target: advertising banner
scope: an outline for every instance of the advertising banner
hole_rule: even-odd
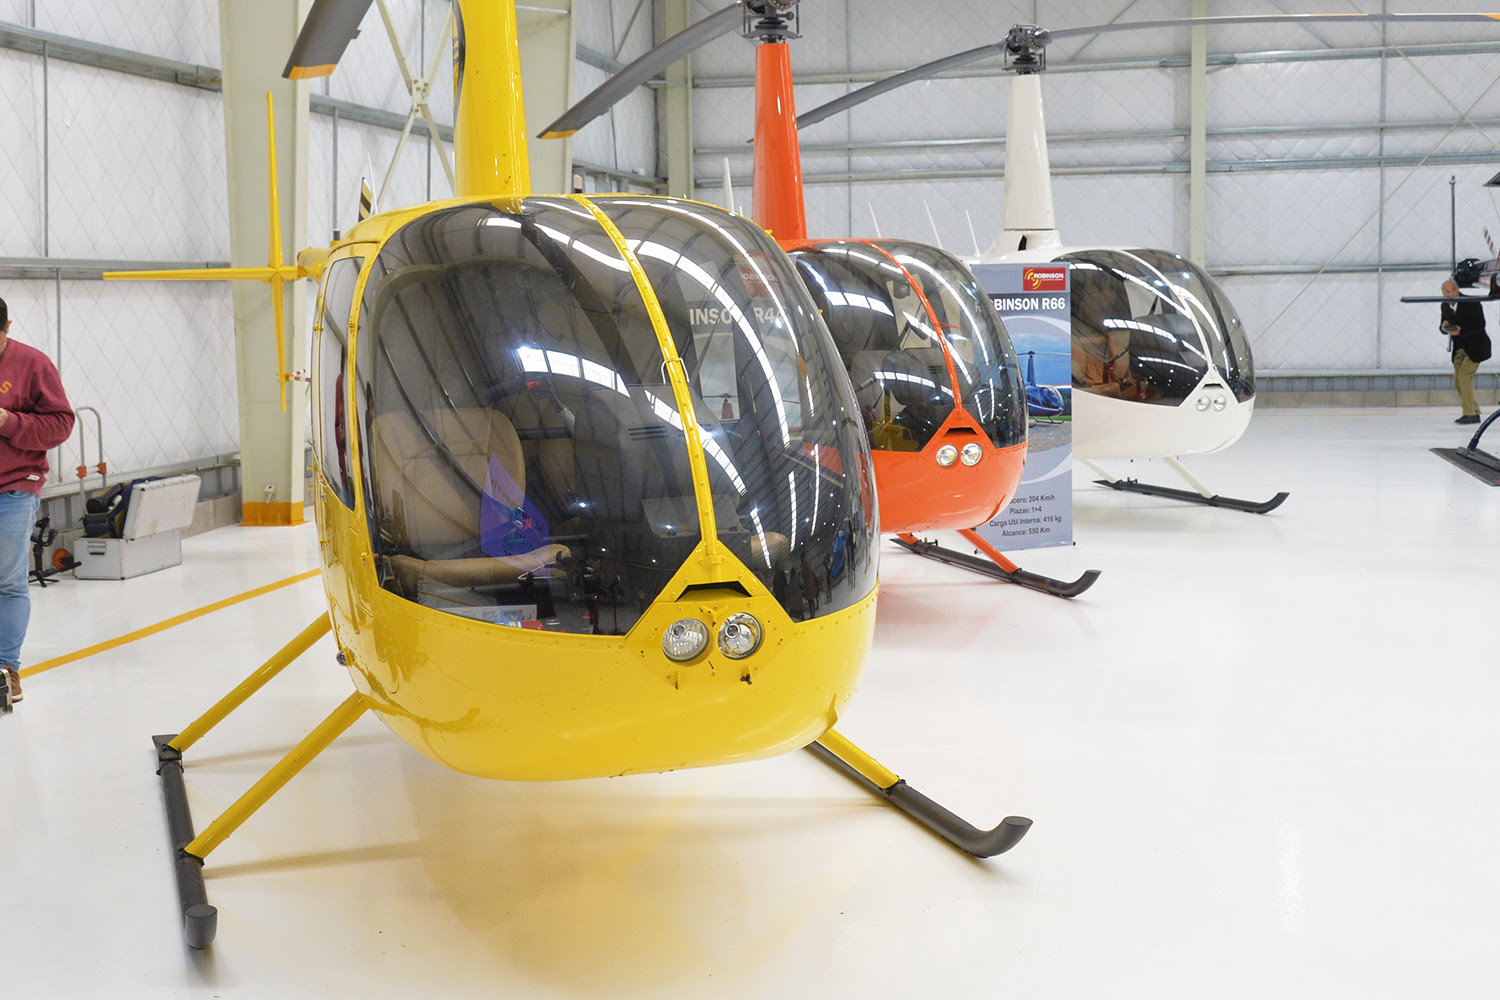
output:
[[[1018,354],[1025,383],[1029,420],[1029,442],[1024,475],[1014,499],[995,519],[976,531],[1002,551],[1073,543],[1071,464],[1071,347],[1070,274],[1066,263],[973,265],[972,270],[1001,315]]]

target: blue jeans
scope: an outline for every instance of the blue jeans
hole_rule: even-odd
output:
[[[29,622],[30,605],[29,592],[29,559],[31,551],[31,534],[40,503],[38,495],[24,491],[0,491],[0,664],[20,668],[20,653]]]

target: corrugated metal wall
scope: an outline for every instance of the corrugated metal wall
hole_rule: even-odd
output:
[[[1449,176],[1457,176],[1460,256],[1485,256],[1484,227],[1500,238],[1500,214],[1483,182],[1500,170],[1500,26],[1391,28],[1364,26],[1224,27],[1208,32],[1206,252],[1252,331],[1258,364],[1264,373],[1442,372],[1447,360],[1434,309],[1399,305],[1402,294],[1435,293],[1449,260]],[[1154,245],[1185,253],[1189,250],[1190,35],[1186,28],[1061,40],[1049,48],[1050,70],[1043,79],[1059,229],[1069,243]],[[803,133],[809,224],[814,235],[875,235],[872,209],[882,232],[934,239],[929,207],[943,246],[966,253],[989,243],[1000,223],[1008,83],[995,60],[889,94]],[[822,0],[803,5],[802,38],[792,43],[798,107],[804,111],[850,89],[843,76],[865,81],[1001,37],[1014,22],[1054,28],[1190,15],[1189,0],[1080,0],[1066,4],[953,0],[916,5],[885,0]],[[750,44],[732,36],[703,51],[695,63],[696,174],[706,198],[719,200],[722,157],[730,156],[739,206],[749,204],[753,53]],[[1379,0],[1214,0],[1209,14],[1383,11]],[[1473,6],[1458,0],[1400,6],[1403,10],[1462,11]],[[1453,127],[1463,111],[1481,123]]]
[[[1457,177],[1460,256],[1484,254],[1483,227],[1500,235],[1500,214],[1483,182],[1500,169],[1500,29],[1351,27],[1219,28],[1209,33],[1207,253],[1252,329],[1263,374],[1441,372],[1446,362],[1430,311],[1399,305],[1399,295],[1433,290],[1447,266],[1449,175]],[[69,260],[202,261],[228,257],[221,96],[193,81],[197,67],[211,78],[220,59],[216,0],[0,0],[0,22],[171,61],[181,74],[158,80],[10,41],[0,48],[0,84],[7,94],[0,151],[0,274],[18,338],[54,355],[76,402],[105,412],[109,459],[116,469],[146,468],[234,451],[238,432],[229,290],[216,285],[107,285],[78,277]],[[1178,29],[1057,42],[1044,83],[1059,226],[1068,242],[1188,248],[1189,32]],[[880,99],[804,135],[809,220],[815,235],[872,235],[876,229],[931,239],[930,209],[942,244],[965,253],[989,242],[1001,219],[1007,78],[988,62]],[[1058,27],[1189,14],[1189,0],[1083,0],[1065,5],[979,0],[815,0],[803,13],[803,38],[793,43],[799,106],[808,109],[864,80],[1002,36],[1017,21]],[[731,35],[695,56],[694,139],[700,198],[720,200],[721,157],[731,158],[739,207],[748,209],[753,48]],[[320,240],[353,221],[360,175],[388,164],[398,136],[392,127],[322,113],[311,116],[309,239]],[[657,95],[644,88],[573,140],[587,189],[645,187],[665,170]],[[649,47],[663,20],[661,0],[575,0],[579,54],[574,76],[577,97]],[[375,10],[337,73],[313,93],[401,117],[408,99]],[[430,58],[449,12],[447,0],[392,0],[395,21],[416,69]],[[386,204],[446,196],[449,187],[428,138],[414,135]],[[1210,13],[1327,10],[1311,0],[1218,0]],[[451,123],[451,72],[442,67],[430,103],[442,126]],[[1442,0],[1423,9],[1463,10],[1465,0]],[[70,444],[58,464],[70,471],[79,458]],[[1349,9],[1380,10],[1375,0],[1357,0]]]
[[[10,308],[15,338],[45,351],[58,363],[74,405],[93,405],[103,413],[106,456],[113,470],[124,472],[213,458],[239,447],[232,309],[228,287],[215,284],[109,284],[86,277],[90,262],[191,263],[229,258],[222,95],[187,78],[215,79],[220,61],[218,0],[0,0],[0,86],[8,96],[0,116],[0,202],[8,224],[0,227],[0,291]],[[360,177],[374,171],[377,185],[391,159],[410,102],[377,9],[372,8],[335,75],[311,84],[313,94],[398,116],[394,128],[321,112],[310,116],[308,240],[320,243],[355,221]],[[656,111],[644,90],[611,116],[614,133],[580,138],[574,157],[631,175],[656,173]],[[636,0],[575,0],[579,43],[626,61],[650,47],[653,20],[648,9],[621,44]],[[448,196],[452,191],[430,141],[420,129],[411,139],[383,204],[387,207]],[[393,18],[414,72],[424,72],[451,15],[448,0],[389,0]],[[443,45],[429,105],[442,128],[452,129],[451,47]],[[54,481],[71,480],[79,458],[76,438],[54,456]],[[574,81],[580,95],[603,79],[603,72],[579,62]],[[115,69],[96,66],[99,45],[123,51]],[[590,189],[619,182],[590,174]],[[92,464],[96,450],[90,421],[87,459]],[[71,51],[69,40],[91,43],[94,50]],[[37,32],[53,41],[44,56]]]

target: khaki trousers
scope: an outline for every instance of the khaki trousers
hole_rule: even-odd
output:
[[[1463,414],[1477,416],[1481,413],[1474,396],[1474,377],[1478,370],[1479,363],[1471,360],[1461,348],[1453,353],[1454,383],[1459,395]]]

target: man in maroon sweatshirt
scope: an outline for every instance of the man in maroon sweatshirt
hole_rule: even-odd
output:
[[[71,433],[75,417],[53,362],[39,350],[9,339],[11,324],[6,303],[0,298],[0,666],[7,672],[12,703],[21,699],[20,653],[27,629],[30,609],[28,560],[32,530],[40,503],[40,493],[49,469],[46,452],[64,442]]]

